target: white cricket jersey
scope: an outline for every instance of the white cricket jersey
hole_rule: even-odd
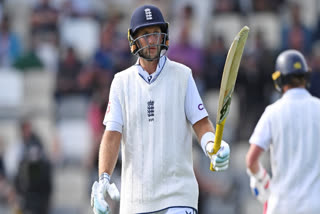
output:
[[[183,206],[197,209],[198,193],[198,185],[193,171],[192,150],[192,124],[208,115],[203,106],[201,99],[195,104],[187,101],[187,93],[190,83],[191,70],[184,65],[171,61],[167,58],[157,78],[150,84],[140,76],[137,65],[132,66],[126,70],[116,74],[111,86],[110,99],[105,118],[104,123],[114,122],[122,124],[122,165],[120,214],[150,212],[160,210],[169,207]],[[187,110],[186,105],[193,105],[198,109],[196,114]]]
[[[300,88],[295,88],[287,91],[282,98],[273,104],[268,106],[259,121],[249,141],[251,144],[255,144],[266,150],[270,147],[272,174],[272,179],[270,185],[271,194],[268,203],[268,214],[296,214],[301,213],[316,214],[320,213],[320,130],[320,100],[311,96],[307,90]]]
[[[187,89],[185,102],[185,106],[186,116],[192,125],[208,115],[208,114],[204,106],[191,72],[190,72]],[[110,112],[107,117],[105,117],[103,122],[106,127],[106,130],[113,131],[117,131],[122,133],[123,122],[122,117],[121,107],[118,96],[114,92],[112,85],[110,91],[109,101],[106,113]],[[168,58],[164,56],[160,58],[156,71],[150,75],[139,65],[139,59],[135,65],[137,70],[139,74],[148,84],[152,84],[157,78],[161,72]]]

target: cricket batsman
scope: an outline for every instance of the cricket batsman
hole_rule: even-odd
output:
[[[103,122],[106,128],[102,138],[99,153],[99,180],[93,184],[91,202],[95,214],[109,214],[109,207],[105,199],[106,193],[114,200],[120,199],[120,214],[144,213],[167,214],[192,214],[197,213],[198,199],[198,186],[193,169],[192,150],[192,129],[193,129],[205,153],[208,157],[216,171],[221,171],[228,168],[230,152],[229,146],[226,142],[222,141],[220,150],[212,156],[215,135],[214,130],[200,96],[193,78],[191,69],[184,65],[170,60],[165,54],[169,47],[169,37],[168,24],[164,19],[160,10],[152,5],[145,5],[135,9],[132,15],[128,36],[131,53],[138,56],[136,63],[127,69],[116,74],[112,82],[106,114]],[[117,160],[120,144],[122,155],[121,194],[115,185],[110,183],[110,179]]]
[[[320,150],[320,99],[314,97],[306,90],[308,77],[308,67],[304,56],[296,50],[286,50],[279,55],[276,61],[276,70],[272,76],[277,90],[282,93],[282,97],[277,101],[266,108],[259,121],[249,141],[251,145],[246,157],[247,171],[250,178],[250,186],[254,195],[260,202],[265,204],[264,213],[271,214],[320,214],[320,158],[319,154]],[[270,147],[272,179],[258,160],[263,152],[268,150]]]

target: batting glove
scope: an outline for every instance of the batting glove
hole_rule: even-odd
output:
[[[228,144],[224,141],[222,139],[220,148],[216,154],[211,155],[209,154],[212,154],[214,149],[213,150],[214,143],[212,142],[207,143],[205,148],[206,150],[207,155],[211,160],[212,165],[214,170],[217,171],[222,171],[227,169],[229,165],[230,152],[230,148]]]
[[[114,183],[110,185],[110,177],[107,173],[103,173],[99,178],[99,182],[95,181],[92,187],[91,198],[91,205],[93,209],[94,214],[110,214],[110,209],[108,204],[105,199],[106,193],[108,193],[111,199],[114,200],[118,200],[120,199],[120,195],[118,190]]]
[[[250,177],[250,186],[252,194],[256,197],[258,201],[259,201],[263,204],[268,200],[270,193],[269,185],[270,181],[270,177],[266,170],[263,168],[261,164],[260,163],[259,171],[255,174],[252,173],[250,169],[247,168],[247,173]]]

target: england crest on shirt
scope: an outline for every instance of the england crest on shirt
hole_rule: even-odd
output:
[[[147,114],[149,119],[149,123],[150,122],[154,121],[154,101],[151,100],[147,102]]]

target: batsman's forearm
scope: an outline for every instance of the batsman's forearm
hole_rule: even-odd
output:
[[[254,162],[246,168],[250,169],[250,171],[254,174],[256,174],[259,170],[260,169],[259,162],[258,161]]]
[[[112,175],[114,169],[118,158],[118,153],[119,153],[121,137],[122,137],[121,133],[116,131],[105,131],[102,138],[99,151],[99,175],[100,175],[105,172],[109,174],[110,175]]]
[[[199,144],[201,141],[202,136],[207,132],[214,132],[214,128],[211,122],[208,117],[205,117],[194,124],[193,127],[195,133],[198,139]]]
[[[259,159],[262,154],[264,150],[258,146],[254,144],[251,144],[246,156],[246,165],[249,170],[254,174],[258,172],[259,170]]]

